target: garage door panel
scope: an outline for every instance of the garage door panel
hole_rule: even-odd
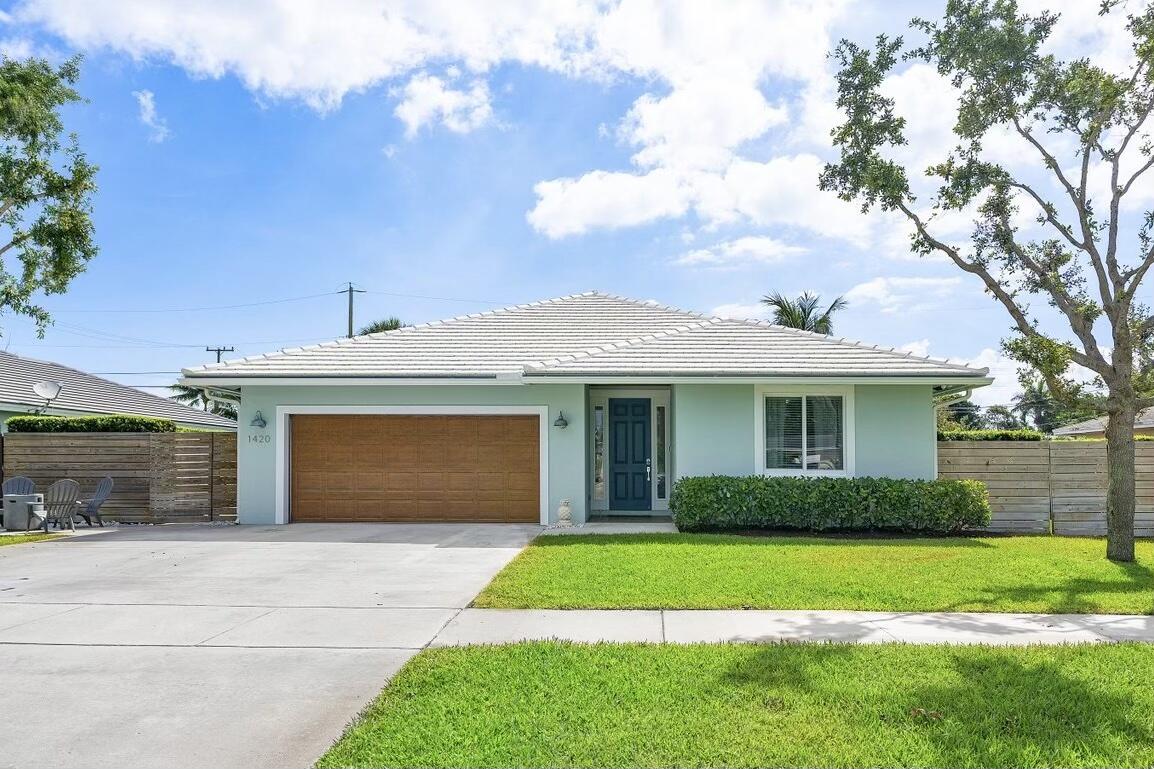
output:
[[[538,521],[539,512],[539,421],[537,416],[445,415],[297,415],[292,418],[291,517],[298,521]]]

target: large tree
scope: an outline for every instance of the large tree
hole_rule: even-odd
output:
[[[1154,327],[1154,321],[1137,293],[1154,261],[1154,211],[1129,215],[1127,197],[1154,164],[1154,146],[1146,122],[1154,106],[1154,12],[1144,4],[1127,21],[1130,43],[1125,71],[1111,71],[1090,59],[1062,60],[1045,48],[1057,18],[1050,12],[1035,16],[1020,13],[1015,0],[950,0],[940,21],[914,19],[910,24],[926,42],[908,49],[902,38],[879,36],[871,47],[843,40],[836,49],[838,104],[846,119],[832,134],[841,159],[823,169],[820,185],[846,199],[901,215],[912,224],[914,251],[942,256],[977,279],[1013,320],[1013,334],[1003,344],[1009,354],[1040,372],[1055,397],[1074,384],[1069,366],[1077,364],[1096,374],[1108,417],[1107,557],[1118,562],[1134,560],[1135,480],[1133,422],[1137,409],[1154,402],[1136,391],[1135,372],[1140,342]],[[906,123],[882,88],[887,77],[901,59],[928,62],[957,88],[956,144],[923,172],[899,162]],[[943,220],[970,217],[973,229],[961,238],[943,227]],[[1049,320],[1042,322],[1032,300],[1050,304]],[[1022,147],[1007,163],[1004,147],[1012,139]],[[994,138],[1003,146],[999,155],[989,151]],[[1118,12],[1108,0],[1101,13]]]
[[[89,164],[74,134],[65,135],[62,108],[83,100],[74,87],[79,77],[79,58],[71,59],[56,67],[42,59],[13,60],[5,57],[0,63],[0,259],[0,314],[12,313],[33,318],[41,334],[51,319],[47,311],[36,303],[35,294],[61,294],[98,251],[93,239],[90,198],[95,190],[95,167]]]

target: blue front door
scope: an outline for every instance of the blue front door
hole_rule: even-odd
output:
[[[652,462],[650,418],[652,402],[647,398],[610,398],[609,403],[609,477],[610,481],[609,500],[611,510],[626,510],[647,511],[651,509],[651,480]]]

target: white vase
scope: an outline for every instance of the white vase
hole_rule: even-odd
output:
[[[572,512],[570,500],[564,499],[560,501],[557,513],[557,525],[561,527],[568,527],[572,526]]]

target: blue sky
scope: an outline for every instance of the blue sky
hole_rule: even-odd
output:
[[[836,320],[837,335],[993,366],[1002,381],[981,399],[1003,403],[1013,390],[1013,366],[995,352],[1010,323],[1002,310],[951,265],[909,257],[900,222],[866,216],[816,190],[815,169],[830,156],[827,134],[833,118],[828,46],[845,33],[866,40],[914,14],[933,15],[941,4],[821,1],[682,6],[633,2],[587,5],[509,3],[477,20],[455,5],[344,3],[113,2],[32,0],[8,5],[0,23],[0,47],[11,55],[85,56],[82,90],[89,103],[69,109],[66,120],[100,170],[94,218],[101,253],[65,296],[45,299],[57,322],[41,341],[22,318],[0,317],[7,349],[97,372],[171,372],[212,359],[205,345],[233,345],[244,356],[340,336],[345,324],[344,297],[333,293],[349,280],[370,292],[357,297],[358,322],[392,314],[418,322],[592,289],[722,314],[749,314],[765,292],[849,295],[851,305]],[[904,70],[893,91],[913,112],[924,153],[948,147],[949,89],[936,87],[931,72]],[[1082,50],[1110,41],[1090,28],[1080,3],[1070,3],[1072,31],[1059,42]],[[114,373],[110,378],[139,386],[172,382],[170,373]],[[302,300],[209,311],[181,310],[306,297]]]

